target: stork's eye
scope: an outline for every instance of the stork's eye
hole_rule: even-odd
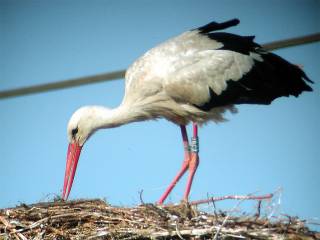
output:
[[[72,132],[72,137],[76,137],[75,136],[78,132],[78,127],[77,127],[73,129],[72,128],[71,134]]]

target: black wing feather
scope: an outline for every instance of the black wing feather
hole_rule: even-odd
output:
[[[234,34],[222,32],[211,32],[223,29],[239,24],[239,19],[235,19],[221,23],[213,22],[199,28],[199,33],[205,35],[214,40],[223,43],[222,47],[215,50],[228,50],[247,55],[254,53],[259,55],[264,61],[254,60],[254,64],[249,72],[236,81],[232,80],[227,80],[227,88],[221,94],[217,94],[209,87],[210,100],[201,106],[196,106],[205,111],[208,111],[215,107],[224,106],[232,104],[269,104],[275,99],[279,97],[292,95],[298,97],[304,91],[312,91],[312,89],[306,82],[313,83],[308,77],[303,70],[275,54],[266,51],[258,44],[254,42],[254,36],[241,36]]]
[[[227,83],[227,88],[222,93],[218,95],[209,87],[210,100],[202,106],[197,106],[206,112],[215,107],[224,106],[234,104],[269,104],[276,98],[285,96],[287,97],[291,95],[297,97],[304,91],[312,91],[312,89],[306,82],[313,83],[300,68],[290,63],[278,56],[272,53],[268,53],[261,56],[264,60],[263,62],[255,61],[253,68],[238,81],[228,80]]]
[[[225,22],[220,23],[214,22],[212,22],[208,24],[198,28],[199,32],[202,33],[208,33],[214,31],[222,30],[239,24],[240,23],[239,19],[232,19]]]
[[[208,37],[216,41],[223,43],[223,46],[218,49],[225,50],[229,50],[248,55],[251,53],[249,52],[255,52],[259,49],[261,49],[261,46],[253,41],[255,37],[256,36],[241,36],[234,34],[222,32],[216,32],[212,33],[206,34]]]

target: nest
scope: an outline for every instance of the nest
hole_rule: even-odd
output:
[[[144,204],[130,208],[109,206],[105,201],[96,199],[94,200],[58,201],[27,205],[23,204],[18,207],[0,210],[0,240],[9,239],[55,239],[59,240],[70,239],[296,239],[320,239],[320,234],[309,230],[302,221],[297,218],[288,218],[287,221],[281,220],[275,222],[256,216],[240,216],[234,217],[222,212],[211,214],[197,210],[196,206],[184,203],[177,205],[158,206],[153,204]]]

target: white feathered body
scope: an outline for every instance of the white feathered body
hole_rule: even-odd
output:
[[[139,107],[139,111],[144,112],[146,118],[156,118],[163,117],[175,123],[184,125],[191,121],[201,124],[211,120],[217,122],[224,120],[223,115],[226,110],[237,111],[233,104],[247,103],[270,104],[273,99],[280,96],[297,95],[304,90],[309,91],[311,88],[305,84],[302,78],[308,79],[301,70],[276,55],[266,52],[257,44],[253,42],[253,37],[243,37],[233,34],[221,33],[225,35],[211,32],[216,30],[210,24],[200,28],[186,32],[163,43],[149,50],[129,67],[126,73],[125,95],[122,105]],[[295,82],[287,79],[290,74],[294,72]],[[294,86],[294,91],[289,87]],[[227,38],[225,43],[222,39]]]
[[[179,124],[186,124],[190,121],[201,123],[209,120],[220,121],[224,119],[222,115],[226,109],[235,109],[231,105],[215,108],[208,112],[202,111],[193,105],[201,105],[207,102],[210,98],[208,85],[215,90],[217,94],[221,93],[226,87],[226,79],[238,79],[251,68],[252,62],[251,57],[227,50],[216,51],[222,44],[200,35],[197,31],[189,31],[179,36],[169,40],[150,50],[134,62],[128,69],[126,73],[126,80],[124,104],[137,104],[144,105],[148,113],[154,116],[162,117]]]

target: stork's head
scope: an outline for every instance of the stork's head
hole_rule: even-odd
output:
[[[99,107],[93,106],[87,106],[79,108],[77,111],[74,112],[69,121],[67,129],[68,139],[70,144],[76,143],[80,146],[84,146],[83,145],[93,133],[95,130],[96,115],[97,110],[95,110]]]
[[[68,198],[72,185],[81,151],[84,144],[95,131],[102,128],[109,128],[116,127],[134,120],[138,118],[128,116],[128,112],[127,108],[119,107],[114,109],[110,109],[105,107],[99,106],[86,106],[77,110],[72,116],[69,121],[67,130],[69,143],[66,166],[62,198],[65,200]]]
[[[68,124],[67,131],[69,143],[67,155],[67,160],[65,174],[63,192],[62,198],[65,200],[68,198],[72,185],[81,151],[82,147],[88,138],[94,133],[95,129],[95,107],[82,107],[75,112],[70,119]]]

